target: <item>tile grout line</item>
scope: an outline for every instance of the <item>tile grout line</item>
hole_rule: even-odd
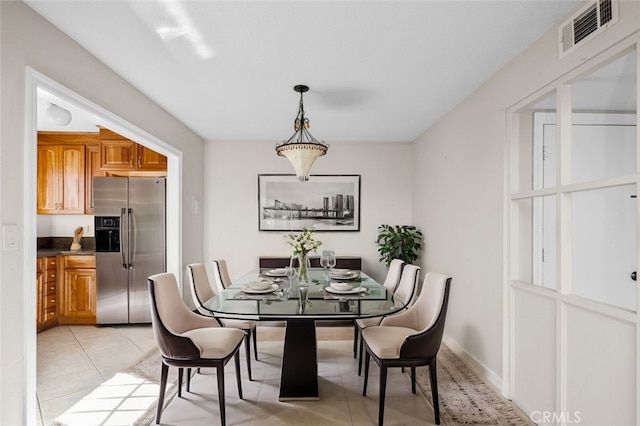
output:
[[[73,329],[69,328],[69,329],[87,357],[97,372],[103,380],[107,380],[109,378],[105,378],[103,374],[102,374],[92,358],[89,354],[86,349],[82,344],[75,333],[74,333]]]

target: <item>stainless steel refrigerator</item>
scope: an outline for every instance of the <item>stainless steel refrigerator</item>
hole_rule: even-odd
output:
[[[165,216],[165,178],[129,177],[93,177],[96,253],[97,297],[97,324],[106,324],[149,323],[151,322],[147,278],[151,275],[166,271]]]

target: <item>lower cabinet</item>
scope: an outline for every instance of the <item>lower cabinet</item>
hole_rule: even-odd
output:
[[[95,263],[95,256],[89,255],[71,255],[69,256],[60,256],[61,259],[59,271],[61,277],[60,282],[59,296],[60,300],[59,305],[58,320],[59,324],[81,324],[92,325],[96,324],[96,299],[97,295]]]
[[[36,323],[38,332],[42,331],[58,324],[58,314],[57,307],[58,303],[57,286],[57,261],[56,257],[51,256],[49,257],[41,257],[37,258],[37,276],[36,283],[37,287],[36,314]]]

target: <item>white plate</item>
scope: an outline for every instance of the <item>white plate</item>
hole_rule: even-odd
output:
[[[347,291],[352,290],[354,289],[354,285],[348,283],[338,282],[331,282],[329,285],[334,289],[342,291]]]
[[[254,281],[246,285],[246,288],[249,288],[255,290],[266,290],[271,288],[274,283],[275,282],[270,279],[262,279],[260,280]]]
[[[345,269],[333,268],[332,271],[332,273],[342,274],[346,273],[350,273],[351,271],[349,269]]]
[[[342,279],[351,279],[356,278],[360,275],[358,273],[354,271],[350,271],[342,273],[336,273],[335,271],[330,274],[331,278]]]
[[[249,286],[244,287],[242,290],[244,293],[251,294],[264,294],[272,292],[278,289],[279,288],[278,284],[273,284],[271,287],[263,290],[260,290],[254,289]]]
[[[265,272],[265,275],[275,277],[282,277],[286,276],[286,270],[284,269],[275,269]]]
[[[338,294],[355,294],[363,292],[367,291],[366,290],[366,288],[362,287],[355,288],[351,290],[339,290],[334,288],[330,286],[328,286],[324,289],[331,293]]]

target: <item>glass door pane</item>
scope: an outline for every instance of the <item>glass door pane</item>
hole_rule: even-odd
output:
[[[576,183],[632,174],[636,173],[636,55],[635,50],[580,80],[572,85],[572,181]]]
[[[571,292],[576,295],[631,310],[636,310],[636,282],[631,276],[636,270],[636,210],[636,185],[626,185],[617,187],[573,193],[572,198],[572,274]]]

